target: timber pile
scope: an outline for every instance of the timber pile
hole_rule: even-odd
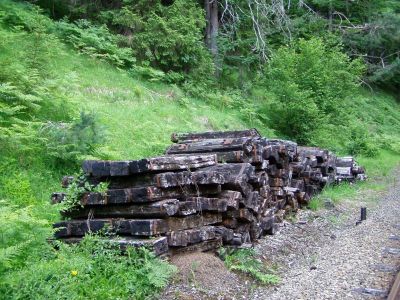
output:
[[[265,234],[273,234],[277,225],[288,212],[294,212],[302,205],[307,205],[311,197],[325,186],[345,180],[352,181],[365,179],[363,168],[357,166],[353,158],[337,158],[331,152],[317,148],[301,147],[290,141],[263,138],[255,129],[237,131],[173,134],[171,139],[174,143],[166,151],[165,156],[129,161],[85,161],[82,166],[85,177],[77,184],[95,186],[103,182],[108,182],[108,190],[103,193],[88,191],[81,194],[78,206],[61,213],[65,220],[55,224],[55,237],[69,243],[79,242],[86,233],[107,230],[115,234],[109,241],[123,248],[130,246],[145,246],[150,248],[158,255],[198,250],[204,251],[219,248],[222,244],[236,246],[252,243]],[[53,193],[52,198],[53,203],[59,203],[66,200],[66,193]],[[74,180],[72,176],[63,177],[62,185],[67,188]]]

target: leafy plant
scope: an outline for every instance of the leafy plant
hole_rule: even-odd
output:
[[[87,180],[85,175],[81,173],[82,174],[77,174],[71,182],[70,181],[67,188],[66,188],[64,201],[62,203],[62,210],[66,211],[81,205],[80,201],[82,197],[85,193],[99,193],[103,196],[105,196],[107,192],[109,184],[108,182],[101,182],[96,185],[91,185]]]
[[[96,149],[103,140],[104,136],[103,137],[102,127],[98,124],[94,114],[81,112],[80,118],[70,123],[62,122],[48,122],[41,127],[40,133],[45,140],[44,144],[48,151],[47,154],[60,162],[68,164],[76,164],[79,158],[85,155],[93,154]]]
[[[55,245],[60,249],[40,258],[36,263],[14,272],[9,276],[3,279],[0,284],[0,293],[4,299],[24,299],[28,298],[67,299],[144,299],[156,293],[166,285],[170,276],[177,270],[167,263],[158,259],[148,250],[144,248],[136,249],[128,248],[123,256],[121,250],[111,245],[97,236],[87,236],[79,245],[67,245],[60,242]]]
[[[72,23],[68,22],[66,18],[56,23],[55,30],[56,34],[65,41],[81,52],[95,58],[108,61],[120,67],[131,67],[135,61],[135,58],[131,49],[127,47],[120,47],[118,43],[121,38],[116,35],[111,33],[105,25],[99,26],[93,24],[89,21],[84,19],[78,20]]]
[[[35,258],[41,251],[46,249],[46,238],[50,236],[51,232],[50,224],[47,220],[39,218],[35,215],[33,207],[20,207],[12,205],[7,205],[6,201],[1,201],[0,218],[0,274],[4,274],[6,271],[21,267],[27,263],[26,258],[30,255]]]
[[[269,269],[257,258],[254,249],[239,249],[230,253],[227,249],[221,249],[220,253],[224,258],[227,268],[234,271],[238,271],[250,276],[254,279],[258,281],[263,284],[276,284],[280,282],[280,278],[276,275]]]
[[[336,47],[330,47],[319,39],[312,39],[308,41],[300,40],[294,48],[283,47],[276,51],[271,58],[270,63],[266,66],[264,76],[261,81],[273,95],[273,100],[267,105],[271,115],[271,125],[287,136],[294,139],[303,144],[310,143],[319,127],[326,123],[331,124],[346,122],[347,118],[345,114],[348,104],[348,98],[358,85],[363,69],[362,63],[358,60],[352,60]]]
[[[125,42],[126,46],[130,46],[143,67],[149,66],[160,69],[166,73],[165,80],[174,82],[181,81],[182,77],[179,73],[190,73],[197,78],[204,76],[209,76],[213,71],[211,56],[207,50],[203,42],[203,30],[206,25],[202,9],[194,0],[187,1],[181,0],[174,1],[172,5],[168,6],[163,6],[159,1],[150,3],[144,0],[136,1],[128,0],[123,2],[123,8],[115,10],[106,10],[102,12],[102,22],[106,21],[119,28],[125,33],[126,37]],[[154,71],[144,69],[143,71],[154,73]]]

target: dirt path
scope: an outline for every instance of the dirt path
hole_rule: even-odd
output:
[[[364,191],[356,197],[337,206],[322,210],[315,213],[308,210],[300,211],[295,222],[284,222],[278,234],[262,239],[255,248],[260,257],[271,265],[275,265],[282,280],[280,285],[269,287],[259,286],[226,270],[213,254],[193,254],[175,262],[182,271],[173,285],[167,289],[161,299],[308,299],[381,299],[393,280],[396,272],[400,267],[400,253],[396,253],[396,249],[400,249],[400,240],[395,238],[400,236],[400,181],[396,179],[385,192]],[[368,219],[359,225],[355,224],[359,217],[359,209],[361,205],[368,207]],[[400,170],[394,173],[395,179],[400,177]]]

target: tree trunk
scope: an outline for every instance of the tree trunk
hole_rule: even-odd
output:
[[[215,65],[217,65],[216,59],[218,54],[218,50],[217,39],[219,26],[218,11],[218,0],[204,0],[204,5],[206,13],[206,19],[207,23],[206,28],[206,34],[205,41],[207,46],[212,54],[214,61]]]
[[[219,23],[218,20],[218,5],[217,0],[213,0],[211,4],[211,13],[210,17],[211,31],[211,39],[210,48],[212,53],[214,57],[218,54],[218,49],[217,40]]]

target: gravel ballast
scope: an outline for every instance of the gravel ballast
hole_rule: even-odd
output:
[[[400,249],[400,241],[392,238],[400,235],[400,229],[396,227],[400,222],[400,182],[397,180],[386,193],[372,192],[377,202],[365,201],[368,191],[365,191],[356,198],[330,210],[314,214],[309,211],[301,211],[297,217],[310,220],[315,219],[303,225],[287,223],[276,236],[264,239],[256,248],[260,255],[271,256],[272,260],[280,264],[282,282],[281,286],[256,289],[249,298],[254,299],[343,299],[382,298],[385,294],[374,293],[374,290],[388,291],[400,264],[400,257],[386,250],[389,248]],[[368,207],[367,220],[358,225],[354,224],[359,219],[361,204]],[[395,178],[399,177],[399,172],[395,172]]]
[[[280,224],[280,229],[276,235],[263,238],[255,246],[256,253],[267,265],[274,266],[282,282],[275,286],[261,286],[251,282],[247,278],[230,272],[221,264],[213,263],[196,276],[196,269],[189,272],[198,279],[191,283],[180,280],[169,286],[163,295],[162,299],[277,299],[281,300],[316,299],[384,299],[400,267],[400,254],[395,251],[400,248],[400,180],[400,169],[389,177],[396,178],[383,192],[364,190],[351,199],[344,199],[339,206],[327,201],[326,208],[316,212],[301,209],[295,217]],[[197,256],[193,254],[183,260],[189,265],[196,264],[197,258],[200,263],[205,259],[204,255],[214,256],[210,261],[217,259],[214,254],[208,253]],[[355,223],[360,219],[360,206],[367,206],[367,220],[358,225]],[[187,276],[187,270],[181,273],[182,278]],[[216,282],[214,288],[212,282]]]

